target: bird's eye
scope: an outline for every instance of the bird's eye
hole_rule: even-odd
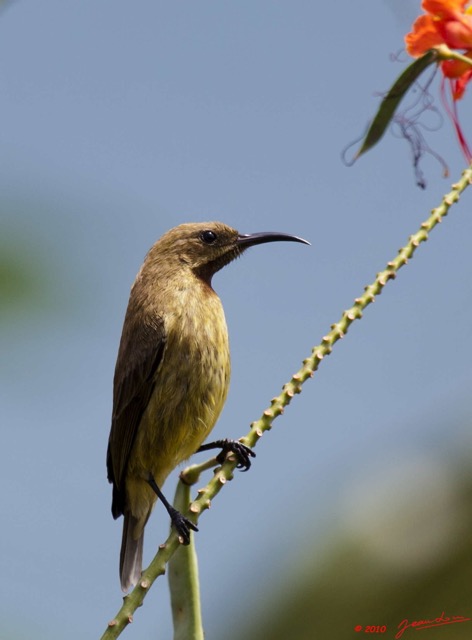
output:
[[[206,230],[202,232],[200,237],[203,242],[207,244],[212,244],[216,241],[217,237],[217,236],[213,231],[209,230]]]

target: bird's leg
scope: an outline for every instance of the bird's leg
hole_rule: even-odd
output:
[[[221,448],[221,452],[216,457],[218,463],[222,464],[225,460],[226,456],[229,452],[233,452],[236,456],[238,461],[237,468],[247,472],[251,465],[250,457],[256,457],[255,452],[249,447],[236,440],[228,439],[224,439],[202,445],[196,452],[200,452],[216,448]]]
[[[161,501],[166,509],[171,519],[172,524],[183,540],[183,544],[188,545],[190,541],[190,528],[194,531],[198,531],[198,527],[170,504],[158,486],[152,474],[150,472],[147,482]]]

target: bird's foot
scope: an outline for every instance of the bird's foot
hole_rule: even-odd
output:
[[[183,544],[187,546],[190,542],[190,530],[198,532],[197,526],[187,518],[168,502],[151,473],[150,472],[147,481],[165,507],[171,519],[172,524],[180,537]]]
[[[182,544],[187,545],[190,543],[190,530],[198,532],[197,526],[177,510],[171,506],[169,513],[171,520],[173,526],[181,539]]]
[[[221,448],[221,452],[215,457],[219,464],[223,464],[228,453],[233,453],[237,459],[237,468],[243,471],[247,471],[251,466],[251,458],[257,457],[255,453],[251,448],[236,440],[229,439],[225,439],[202,445],[197,451],[203,451],[215,448]]]
[[[236,467],[242,471],[247,471],[251,466],[251,462],[250,458],[256,456],[255,452],[251,448],[236,440],[228,439],[221,441],[221,451],[216,458],[221,465],[225,460],[228,453],[234,453],[238,461]]]

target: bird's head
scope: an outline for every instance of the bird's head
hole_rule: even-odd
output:
[[[212,275],[232,261],[248,248],[258,244],[277,241],[293,241],[307,244],[311,243],[298,237],[282,233],[267,232],[251,234],[241,234],[236,230],[220,222],[203,222],[182,224],[170,230],[161,237],[151,249],[147,259],[164,261],[168,264],[190,268],[196,275],[211,285]]]

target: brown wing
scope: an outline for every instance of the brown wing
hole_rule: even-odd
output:
[[[124,481],[129,457],[139,426],[143,414],[148,404],[153,391],[156,371],[162,359],[166,340],[163,322],[160,317],[155,317],[149,322],[143,322],[142,318],[135,321],[130,317],[126,317],[115,370],[112,421],[107,454],[108,481],[113,484],[112,514],[115,519],[124,513]]]

